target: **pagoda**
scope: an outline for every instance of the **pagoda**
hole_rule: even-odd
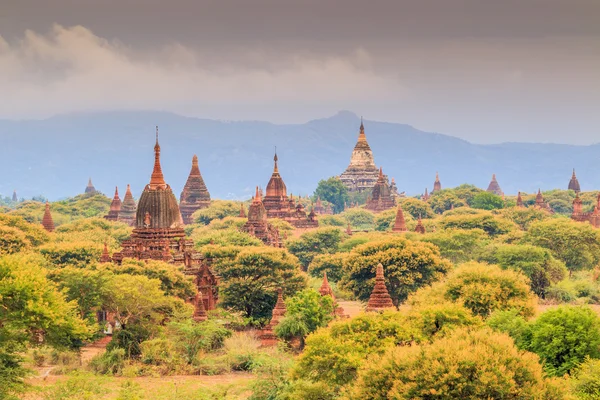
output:
[[[307,215],[301,202],[296,203],[291,195],[287,197],[287,189],[278,169],[278,157],[275,152],[274,159],[274,167],[272,175],[266,187],[266,195],[262,201],[268,218],[277,218],[282,219],[288,222],[296,228],[314,228],[318,227],[318,222],[315,217],[314,213]]]
[[[349,166],[340,176],[341,180],[350,192],[359,192],[371,190],[377,182],[378,178],[378,171],[375,165],[372,151],[367,141],[362,120],[361,118],[360,130],[358,140],[353,150]]]
[[[118,221],[124,222],[131,226],[135,225],[137,207],[134,199],[131,192],[130,185],[128,184],[125,196],[121,205],[120,210],[118,216]]]
[[[318,215],[329,215],[333,214],[333,211],[331,206],[329,203],[325,208],[322,203],[320,196],[318,196],[314,206],[314,212]]]
[[[44,214],[42,220],[42,224],[45,230],[49,232],[53,232],[55,228],[50,210],[50,205],[48,201],[46,201]]]
[[[395,221],[394,225],[392,229],[393,232],[405,232],[408,230],[407,229],[403,212],[401,205],[398,205]]]
[[[523,198],[522,200],[521,192],[519,191],[517,196],[516,205],[517,207],[522,208],[524,207]]]
[[[580,190],[580,185],[577,178],[575,173],[575,169],[573,169],[572,176],[569,182],[568,186],[568,190],[572,190],[576,192],[574,193],[578,193],[582,190]]]
[[[243,202],[242,204],[241,202],[240,207],[239,218],[247,218],[247,217]]]
[[[496,179],[496,175],[494,174],[493,173],[492,179],[487,189],[487,192],[493,193],[499,196],[501,196],[504,194],[503,193]]]
[[[86,194],[93,194],[97,193],[97,192],[93,184],[92,183],[91,177],[90,177],[87,185],[84,192]]]
[[[544,199],[540,189],[538,189],[538,192],[536,196],[535,205],[536,208],[542,209],[550,212],[553,213],[553,211],[549,205],[550,204],[546,203]]]
[[[371,198],[368,200],[365,208],[372,211],[376,213],[395,207],[395,201],[388,184],[387,178],[383,175],[382,168],[380,168],[378,180],[373,188]]]
[[[199,169],[198,162],[198,157],[194,154],[192,161],[192,167],[186,183],[180,196],[180,208],[183,220],[185,224],[189,224],[193,223],[192,214],[199,209],[207,208],[210,204],[210,196]]]
[[[377,267],[376,271],[375,284],[367,305],[366,310],[368,312],[372,311],[377,312],[383,311],[394,307],[394,305],[385,284],[385,280],[383,268],[381,262]]]
[[[419,215],[415,229],[415,232],[421,234],[425,234],[426,232],[424,225],[422,224],[422,220],[420,215]]]
[[[269,223],[267,217],[267,212],[262,201],[258,187],[256,189],[256,193],[248,210],[248,220],[241,230],[261,240],[266,244],[271,246],[278,247],[282,246],[278,230]]]
[[[112,261],[108,250],[106,241],[105,240],[103,251],[100,260],[101,263],[108,263]]]
[[[278,292],[277,301],[274,308],[272,312],[272,317],[270,321],[261,332],[259,338],[261,342],[261,346],[264,347],[273,346],[277,344],[277,338],[273,331],[273,330],[279,323],[284,316],[287,311],[283,300],[282,293],[282,289],[279,287]]]
[[[12,202],[18,202],[18,199],[16,190],[14,190],[13,193],[12,198]]]
[[[115,187],[115,193],[113,199],[111,203],[110,208],[108,213],[104,218],[111,221],[117,221],[118,219],[122,204],[118,191],[118,187]]]
[[[339,306],[336,301],[335,296],[331,287],[328,281],[326,271],[323,274],[323,281],[321,286],[318,292],[323,296],[330,296],[332,300],[333,304],[333,314],[343,318],[347,317],[342,307]]]
[[[428,190],[429,189],[425,188],[425,191],[422,197],[421,197],[423,201],[427,202],[429,200],[430,196],[428,192]]]
[[[158,126],[156,136],[156,143],[154,147],[154,166],[149,185],[145,186],[138,203],[133,231],[130,238],[122,242],[122,250],[112,255],[112,261],[120,265],[124,258],[131,258],[141,260],[156,260],[183,265],[185,275],[192,275],[197,289],[203,293],[202,301],[206,310],[214,309],[218,298],[217,287],[218,280],[212,271],[207,261],[201,254],[194,250],[194,242],[185,237],[182,220],[176,198],[170,186],[165,182],[160,163],[160,146],[158,140]]]
[[[202,293],[201,291],[198,291],[196,295],[193,300],[194,309],[193,320],[197,322],[207,321],[208,317],[204,303]]]
[[[440,181],[438,172],[436,172],[436,176],[433,187],[432,194],[438,192],[442,190],[441,182]]]
[[[576,197],[573,202],[573,211],[571,217],[574,221],[583,222],[588,221],[594,228],[600,228],[600,193],[598,194],[597,199],[596,205],[592,212],[584,213],[583,208],[582,201],[579,196],[579,193],[576,193]]]

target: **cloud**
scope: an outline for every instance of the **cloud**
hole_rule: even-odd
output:
[[[272,104],[276,109],[309,103],[312,107],[345,103],[348,99],[360,96],[363,101],[390,101],[402,92],[401,86],[392,79],[376,74],[370,66],[370,55],[361,47],[344,56],[312,56],[289,54],[278,61],[276,69],[260,51],[244,50],[244,57],[250,63],[214,62],[203,62],[204,55],[199,51],[177,43],[141,53],[122,43],[101,38],[82,26],[65,27],[56,24],[46,36],[29,30],[22,39],[10,44],[0,38],[0,92],[11,94],[0,98],[0,117],[11,118],[47,117],[56,114],[76,111],[126,109],[157,109],[202,115],[204,110],[229,110],[255,104]]]

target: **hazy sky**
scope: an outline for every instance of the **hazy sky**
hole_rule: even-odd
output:
[[[207,118],[268,120],[274,122],[301,122],[331,115],[344,108],[374,120],[403,122],[424,130],[449,134],[475,142],[536,141],[581,144],[600,142],[600,0],[386,0],[301,0],[208,0],[0,0],[0,118],[37,118],[75,111],[127,109],[154,109]]]

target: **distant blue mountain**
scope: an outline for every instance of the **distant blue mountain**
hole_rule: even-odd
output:
[[[360,119],[354,113],[343,111],[331,117],[301,124],[279,125],[256,121],[230,122],[185,117],[165,112],[111,112],[64,115],[42,120],[9,121],[0,119],[0,195],[11,195],[14,188],[21,198],[40,194],[54,200],[82,193],[90,176],[98,190],[111,196],[117,184],[123,196],[127,182],[131,184],[134,196],[138,197],[150,176],[153,163],[154,126],[159,124],[163,172],[178,197],[190,170],[192,155],[198,154],[201,171],[213,198],[247,199],[256,185],[266,186],[272,170],[272,161],[275,145],[279,158],[279,168],[290,193],[303,195],[312,194],[319,180],[344,172],[357,138]],[[366,135],[377,162],[390,177],[395,177],[399,190],[411,195],[422,193],[426,186],[431,190],[437,170],[445,188],[468,182],[486,189],[493,172],[506,194],[566,187],[574,166],[584,191],[600,188],[600,176],[597,172],[600,150],[599,145],[583,146],[547,144],[506,143],[494,145],[478,145],[445,135],[420,131],[408,125],[365,120]]]

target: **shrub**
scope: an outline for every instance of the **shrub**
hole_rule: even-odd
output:
[[[347,258],[347,253],[336,253],[334,254],[321,254],[314,257],[308,268],[308,273],[312,276],[318,278],[322,278],[325,271],[329,280],[333,282],[337,282],[341,279],[343,272],[343,266]]]
[[[321,228],[302,234],[298,239],[294,239],[287,242],[286,246],[289,251],[298,258],[304,269],[306,270],[313,259],[317,254],[334,253],[337,251],[342,238],[342,232],[337,228]]]
[[[505,234],[517,229],[517,227],[514,223],[499,216],[494,216],[490,211],[480,211],[475,214],[445,214],[440,221],[440,225],[442,229],[481,229],[491,236],[496,236]]]
[[[596,400],[600,398],[600,360],[588,358],[573,371],[571,381],[571,390],[579,400]]]
[[[446,258],[455,263],[466,262],[474,259],[483,246],[489,242],[489,236],[481,229],[472,229],[468,230],[458,229],[448,229],[416,236],[416,239],[431,243],[438,247],[441,255]]]
[[[181,322],[171,322],[167,325],[167,329],[172,340],[175,348],[188,363],[192,363],[199,351],[211,351],[221,348],[227,338],[231,337],[232,331],[224,327],[219,323],[211,319],[201,322],[197,322],[188,319]]]
[[[373,229],[373,223],[374,225],[375,216],[372,212],[362,209],[356,208],[352,208],[343,212],[340,216],[344,218],[352,227],[359,229],[366,229],[364,230]]]
[[[125,365],[125,350],[121,348],[114,348],[116,349],[109,350],[91,359],[89,365],[93,371],[100,374],[113,375],[120,375]]]

